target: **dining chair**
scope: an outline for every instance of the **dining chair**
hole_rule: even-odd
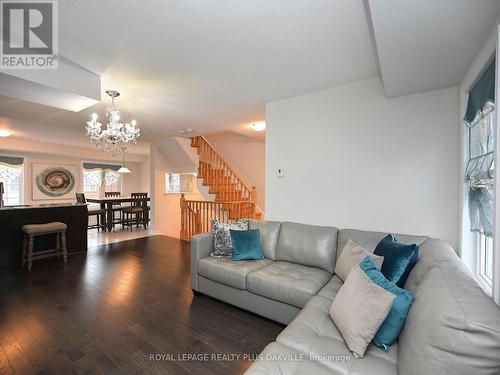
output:
[[[114,203],[112,208],[113,212],[112,223],[113,229],[115,226],[115,224],[121,224],[123,221],[123,209],[124,207],[119,202],[115,204]],[[117,191],[112,191],[114,192],[105,192],[105,198],[120,197],[121,197],[121,192]],[[119,215],[118,219],[115,215],[116,211]]]
[[[97,209],[91,208],[93,209],[88,209],[88,217],[96,216],[97,222],[96,224],[88,224],[88,229],[93,229],[97,228],[98,231],[102,229],[105,231],[106,229],[105,217],[106,211],[105,209]],[[76,199],[78,203],[83,204],[87,204],[87,202],[84,193],[76,193]],[[101,224],[101,218],[103,218],[102,222]]]
[[[128,225],[132,231],[134,223],[138,228],[141,223],[146,230],[148,223],[149,219],[148,210],[148,206],[147,202],[148,194],[146,193],[131,193],[131,205],[122,209],[124,215],[124,219],[122,222],[122,228]]]

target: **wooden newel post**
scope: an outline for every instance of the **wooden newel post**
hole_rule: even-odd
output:
[[[256,203],[257,196],[256,187],[254,184],[252,187],[251,193],[250,200],[252,203]]]
[[[180,200],[181,216],[180,240],[185,240],[186,238],[185,228],[186,208],[186,201],[184,193],[182,193],[181,196]]]

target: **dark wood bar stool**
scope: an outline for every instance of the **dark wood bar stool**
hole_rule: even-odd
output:
[[[94,224],[88,225],[88,229],[93,229],[97,228],[98,232],[102,228],[105,232],[106,230],[106,225],[104,217],[105,219],[106,210],[104,209],[90,209],[92,210],[88,210],[88,215],[89,217],[94,216],[96,216],[97,220],[97,224]],[[84,194],[82,193],[76,193],[76,198],[78,203],[83,204],[87,204],[87,202]]]
[[[149,218],[147,200],[147,193],[131,193],[131,205],[128,207],[123,207],[122,211],[124,215],[124,218],[122,222],[122,228],[128,226],[132,229],[134,223],[138,228],[141,223],[146,230],[148,224]],[[135,218],[132,217],[135,216]]]
[[[114,207],[112,208],[113,212],[112,225],[114,229],[115,224],[121,224],[123,221],[123,209],[124,207],[120,204],[122,203],[118,203],[112,206]],[[119,197],[121,196],[121,192],[105,192],[105,196],[106,198],[111,197]],[[119,215],[118,219],[115,215],[116,211]]]
[[[21,226],[24,234],[23,249],[23,257],[22,262],[23,266],[28,261],[28,269],[31,270],[33,260],[34,260],[63,255],[65,264],[67,260],[66,235],[67,224],[60,222],[50,222],[52,223],[40,224],[29,224]],[[51,234],[56,234],[56,245],[54,249],[52,249],[34,252],[34,241],[37,236],[48,235]]]

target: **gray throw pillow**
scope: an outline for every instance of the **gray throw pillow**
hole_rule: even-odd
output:
[[[339,258],[336,263],[335,269],[335,273],[341,280],[345,281],[348,276],[350,272],[354,267],[358,266],[361,261],[367,256],[371,258],[373,262],[377,267],[380,270],[383,263],[384,257],[376,255],[366,250],[356,243],[350,239],[349,239],[343,249]]]
[[[211,220],[212,226],[212,232],[214,235],[214,250],[211,255],[215,257],[228,257],[232,255],[232,244],[229,230],[249,230],[249,220],[244,220],[236,222],[230,224],[222,223],[217,220]]]
[[[348,348],[353,354],[355,358],[361,358],[387,316],[392,306],[395,295],[376,284],[357,266],[351,270],[346,280],[333,301],[330,308],[330,315],[333,321],[340,332]]]

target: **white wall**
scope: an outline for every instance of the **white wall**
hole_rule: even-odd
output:
[[[125,196],[129,196],[133,193],[140,192],[149,192],[149,176],[143,177],[142,173],[144,168],[147,161],[141,163],[133,162],[129,162],[125,161],[125,166],[133,173],[129,174],[123,174],[122,193]],[[146,180],[147,184],[144,182]]]
[[[150,177],[152,189],[153,204],[152,208],[153,216],[153,224],[155,232],[175,238],[180,238],[181,217],[180,200],[180,194],[166,194],[165,177],[166,173],[171,172],[178,172],[167,159],[156,147],[151,147],[151,175]],[[186,199],[191,200],[204,200],[204,198],[195,187],[194,193],[185,194]]]
[[[213,146],[216,151],[244,181],[250,188],[255,184],[257,192],[257,205],[263,211],[265,211],[265,142],[231,132],[224,132],[205,136],[209,143]]]
[[[389,99],[385,98],[381,80],[377,77],[346,85],[267,104],[266,165],[266,218],[272,220],[289,220],[305,223],[413,234],[423,234],[445,239],[456,247],[458,240],[458,197],[459,155],[459,100],[458,87]],[[276,171],[279,166],[284,166],[285,178],[277,178]]]

